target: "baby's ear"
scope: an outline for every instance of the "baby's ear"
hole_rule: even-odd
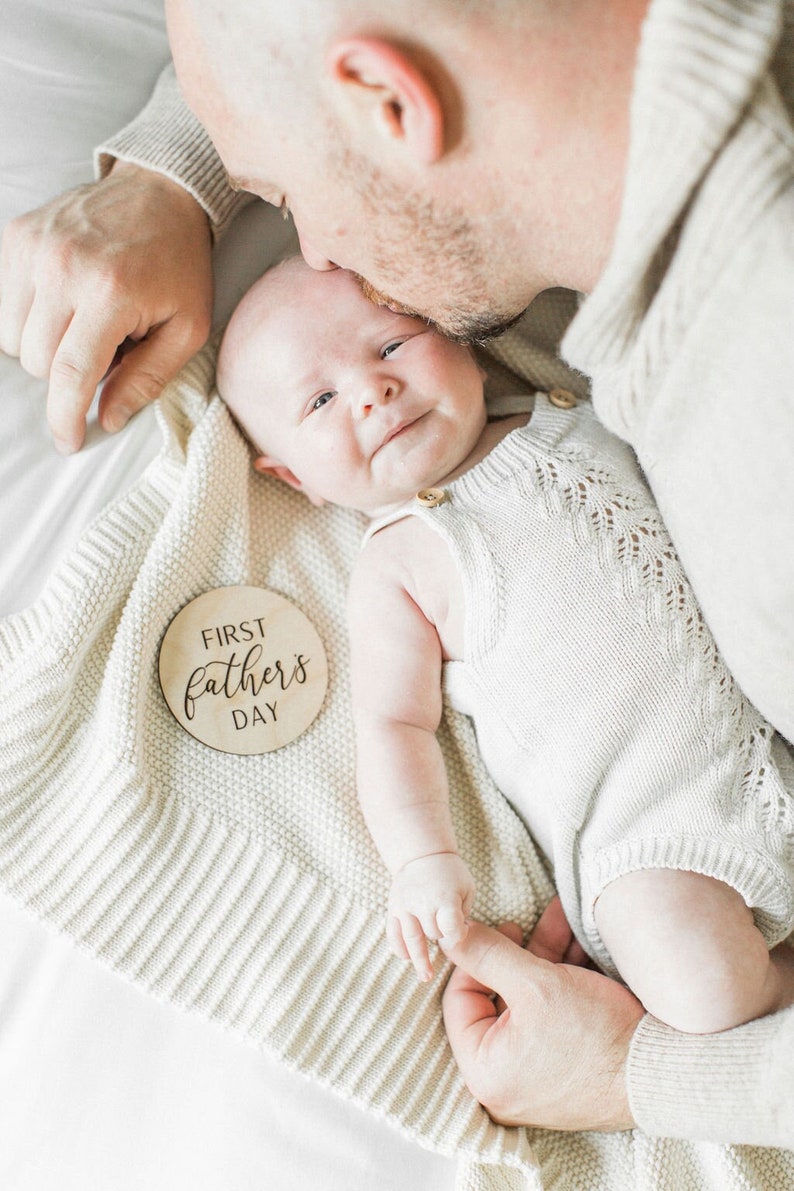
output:
[[[261,473],[270,475],[280,480],[299,492],[303,493],[314,505],[321,507],[326,503],[324,498],[313,495],[290,469],[274,458],[266,455],[255,457],[253,465],[255,470]]]

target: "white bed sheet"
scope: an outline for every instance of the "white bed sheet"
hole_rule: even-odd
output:
[[[0,1187],[5,1191],[106,1191],[304,1191],[452,1191],[455,1164],[420,1148],[373,1118],[211,1025],[155,1001],[106,970],[0,895]],[[141,108],[168,53],[160,0],[90,0],[68,7],[55,0],[4,0],[0,37],[0,223],[91,177],[91,148]],[[44,418],[45,385],[25,375],[17,363],[0,355],[0,615],[32,603],[51,569],[107,501],[126,489],[160,447],[153,411],[144,411],[123,434],[108,438],[92,422],[85,450],[66,460],[55,453]],[[260,206],[247,210],[220,250],[216,319],[222,319],[250,281],[282,246],[285,226]]]

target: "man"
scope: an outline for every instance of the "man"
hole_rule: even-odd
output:
[[[172,0],[168,7],[175,64],[185,96],[209,131],[236,185],[292,210],[309,264],[353,268],[380,296],[430,317],[460,338],[476,338],[509,324],[542,289],[563,285],[589,294],[562,347],[569,360],[591,376],[596,410],[637,449],[714,635],[741,686],[782,733],[794,737],[794,555],[785,547],[794,482],[791,464],[794,288],[791,29],[782,34],[783,0],[725,0],[707,5],[659,0],[518,0],[390,5],[378,0],[229,7],[202,0]],[[142,340],[105,386],[106,419],[116,421],[151,397],[206,332],[209,240],[205,219],[167,179],[151,184],[132,153],[100,183],[13,227],[4,248],[0,345],[51,382],[51,422],[67,448],[79,445],[82,417],[94,387],[123,338]],[[697,1074],[681,1072],[724,1045],[751,1085],[760,1053],[785,1027],[774,1018],[708,1043],[669,1038],[646,1020],[635,1035],[639,1005],[593,972],[534,959],[507,938],[478,927],[451,957],[466,967],[451,983],[446,1004],[450,1037],[471,1088],[499,1119],[574,1128],[627,1126],[633,1113],[662,1132],[774,1142],[777,1135],[733,1132],[730,1098],[720,1099],[708,1125]],[[554,961],[565,957],[564,928],[546,921],[533,946]],[[533,1058],[560,1097],[539,1104]],[[651,1116],[668,1071],[667,1119]],[[637,1075],[653,1054],[655,1092]],[[630,1111],[622,1077],[630,1039]],[[511,1012],[499,1015],[487,993],[500,992]],[[165,172],[188,179],[166,153]],[[168,268],[148,272],[160,249]],[[139,265],[143,227],[148,269]],[[758,1093],[753,1111],[768,1117]],[[585,1086],[575,1072],[595,1072]],[[47,281],[59,267],[57,292]]]

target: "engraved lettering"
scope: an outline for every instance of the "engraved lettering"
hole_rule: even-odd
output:
[[[256,644],[250,648],[241,661],[235,651],[225,660],[213,660],[195,668],[188,678],[184,694],[183,705],[186,718],[191,721],[194,717],[196,701],[206,695],[222,695],[227,699],[232,699],[242,691],[254,698],[258,697],[265,687],[277,684],[281,691],[287,691],[293,683],[302,685],[308,680],[308,666],[311,659],[302,654],[295,654],[293,663],[288,664],[277,658],[264,665],[260,665],[264,652],[262,645]]]

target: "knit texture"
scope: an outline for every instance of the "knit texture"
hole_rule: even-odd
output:
[[[445,688],[455,708],[472,716],[480,750],[491,774],[553,862],[554,877],[568,920],[583,946],[608,974],[618,975],[595,924],[594,906],[604,887],[625,874],[644,869],[680,869],[706,874],[735,888],[750,907],[770,948],[788,936],[794,926],[794,758],[743,695],[723,664],[631,451],[598,423],[588,402],[562,411],[539,392],[531,421],[503,438],[482,461],[446,487],[444,501],[429,509],[415,499],[368,528],[365,539],[405,516],[417,516],[446,541],[462,583],[466,615],[463,658],[445,665]]]
[[[207,401],[214,360],[208,350],[161,399],[165,451],[132,491],[109,508],[57,573],[34,608],[1,624],[2,661],[0,879],[9,893],[89,951],[160,998],[195,1010],[276,1053],[285,1061],[444,1151],[530,1173],[535,1166],[525,1131],[497,1129],[466,1091],[446,1044],[438,1007],[443,972],[429,989],[389,954],[383,934],[386,877],[358,812],[353,773],[353,737],[348,702],[344,609],[348,564],[360,536],[359,518],[332,510],[325,514],[253,472],[247,447],[218,398]],[[267,586],[289,597],[307,613],[325,642],[331,669],[330,695],[315,725],[295,743],[265,757],[237,757],[208,749],[181,730],[164,703],[157,677],[158,641],[178,608],[204,590],[239,582]],[[443,732],[446,755],[459,793],[459,832],[481,881],[483,916],[531,921],[550,892],[544,873],[513,816],[482,774],[466,723],[452,718]]]
[[[254,199],[250,193],[231,190],[227,173],[217,156],[209,136],[184,103],[173,68],[169,63],[160,76],[150,101],[139,115],[117,134],[95,150],[95,171],[98,177],[106,176],[116,159],[152,169],[174,180],[191,193],[207,214],[214,239],[220,238],[233,218]]]
[[[317,511],[296,494],[253,472],[247,447],[211,387],[213,359],[209,349],[195,359],[160,399],[165,448],[134,488],[107,509],[56,573],[35,606],[0,623],[0,877],[4,890],[84,949],[155,996],[222,1025],[398,1128],[416,1141],[459,1159],[461,1191],[513,1191],[519,1187],[578,1188],[743,1188],[751,1184],[734,1175],[735,1151],[660,1142],[627,1135],[554,1134],[496,1127],[467,1093],[445,1040],[439,1001],[445,970],[426,986],[388,952],[382,927],[388,881],[358,811],[354,785],[353,735],[348,703],[344,608],[347,577],[363,526],[358,516],[333,509]],[[236,757],[206,748],[182,731],[161,699],[156,666],[159,640],[176,610],[203,590],[237,582],[269,586],[295,601],[313,621],[326,645],[332,678],[326,704],[309,731],[288,747],[262,757]],[[468,720],[447,710],[441,732],[458,840],[478,882],[478,916],[532,923],[552,889],[526,833],[481,766]],[[794,1177],[790,1155],[759,1152],[741,1160],[773,1169],[780,1184]]]
[[[729,1033],[709,1038],[679,1035],[649,1016],[642,1020],[632,1042],[632,1109],[641,1113],[643,1104],[652,1101],[665,1121],[666,1131],[677,1137],[687,1137],[691,1130],[691,1112],[695,1111],[714,1139],[728,1141],[733,1127],[732,1108],[736,1086],[754,1089],[754,1095],[746,1097],[744,1134],[748,1142],[764,1143],[772,1131],[781,1137],[791,1137],[794,1132],[794,1097],[790,1095],[791,1055],[794,1050],[794,1014],[782,1013],[755,1021]],[[773,1188],[784,1185],[768,1181],[757,1186]],[[684,1081],[688,1095],[683,1099],[679,1091]]]
[[[544,307],[538,323],[525,322],[541,338],[539,350],[516,330],[493,345],[494,354],[536,386],[577,387],[576,371],[592,375],[596,409],[612,429],[641,448],[657,443],[655,454],[642,451],[654,492],[711,628],[733,647],[728,661],[771,720],[790,720],[793,664],[786,611],[790,606],[792,550],[779,549],[790,537],[792,427],[788,421],[791,374],[791,215],[784,214],[781,195],[791,192],[791,112],[794,107],[794,3],[790,0],[653,0],[643,32],[633,106],[629,177],[617,240],[607,271],[574,322],[563,346],[573,369],[555,374],[549,347],[565,319]],[[643,1047],[632,1050],[627,1075],[635,1116],[648,1133],[756,1139],[768,1145],[794,1145],[794,1121],[768,1110],[771,1096],[792,1101],[793,1012],[765,1022],[778,1061],[765,1065],[748,1062],[747,1026],[720,1039],[713,1110],[706,1105],[711,1039],[698,1043],[644,1026]],[[186,116],[164,94],[107,151],[160,169],[189,187],[222,225],[236,199],[206,137],[201,150],[187,155],[176,134]],[[785,1187],[788,1176],[759,1169],[721,1181],[717,1147],[700,1147],[685,1160],[679,1186]],[[637,1159],[644,1172],[655,1172],[682,1150],[666,1142]],[[720,464],[722,483],[691,488],[708,457]],[[567,1153],[568,1136],[549,1141],[544,1168],[566,1186],[548,1154]],[[609,1187],[660,1186],[652,1178],[632,1180],[630,1161]],[[708,188],[701,181],[727,147],[727,164]],[[666,398],[648,419],[646,400],[662,391]],[[704,214],[684,238],[681,233],[695,208]],[[703,524],[726,532],[699,539],[695,531]],[[758,615],[744,618],[737,613],[748,598]],[[669,475],[659,474],[658,455],[674,465]],[[573,312],[577,304],[569,295],[556,313]],[[727,1077],[734,1040],[736,1077]],[[748,470],[755,476],[756,491],[741,480]],[[766,343],[763,359],[747,345]],[[682,333],[691,329],[687,352],[682,352]],[[576,1186],[607,1186],[595,1177]],[[718,559],[727,560],[727,571],[714,569]],[[648,1072],[658,1071],[660,1094]]]
[[[562,341],[566,359],[591,377],[594,406],[607,426],[634,446],[706,619],[734,676],[759,710],[788,739],[794,741],[794,551],[789,549],[794,501],[794,403],[791,399],[794,345],[794,3],[785,0],[653,0],[643,28],[632,103],[628,173],[618,229],[608,265]]]

